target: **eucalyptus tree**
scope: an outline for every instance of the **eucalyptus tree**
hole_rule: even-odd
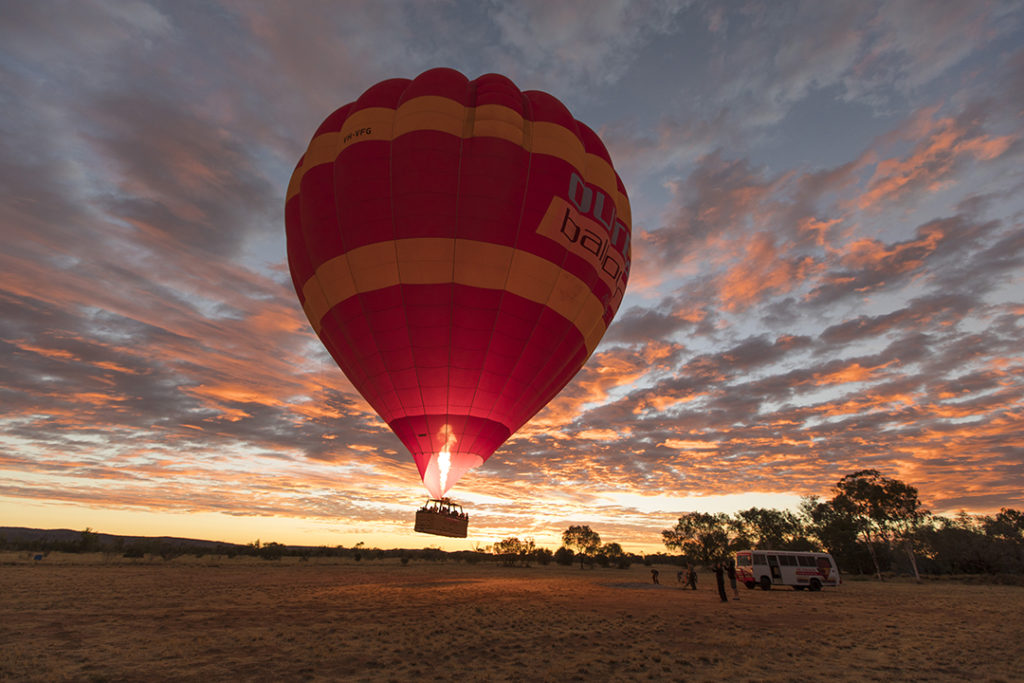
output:
[[[845,476],[834,486],[835,496],[830,504],[838,510],[850,514],[855,522],[858,534],[867,545],[876,569],[876,576],[881,579],[881,572],[875,548],[880,543],[891,549],[895,544],[901,544],[908,556],[916,579],[920,581],[913,543],[917,530],[930,514],[921,504],[916,488],[898,480],[883,476],[878,470],[866,469]]]
[[[562,540],[564,546],[576,552],[578,558],[579,557],[582,570],[585,560],[597,554],[601,547],[601,539],[599,534],[586,525],[574,525],[563,531]]]
[[[735,513],[733,517],[733,526],[736,531],[737,541],[749,547],[772,549],[811,550],[809,541],[805,537],[803,525],[797,515],[787,510],[753,507]]]
[[[662,531],[663,543],[667,548],[677,550],[703,564],[708,564],[725,556],[730,548],[730,529],[733,521],[724,513],[713,513],[689,512],[680,517],[673,528]]]

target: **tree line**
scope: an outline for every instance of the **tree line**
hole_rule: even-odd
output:
[[[916,488],[870,468],[846,475],[833,486],[831,498],[803,497],[797,511],[753,507],[732,514],[692,511],[681,516],[673,528],[661,531],[662,543],[675,555],[637,555],[625,552],[618,543],[603,543],[600,534],[585,525],[572,525],[562,533],[562,546],[555,552],[535,547],[533,539],[508,538],[488,548],[506,565],[557,562],[564,565],[629,567],[631,562],[710,565],[743,549],[824,551],[831,553],[844,573],[865,574],[907,573],[920,579],[921,574],[1024,574],[1024,513],[1006,507],[994,515],[973,516],[963,512],[951,517],[933,514],[923,507]]]
[[[529,566],[531,562],[547,565],[553,562],[563,565],[569,565],[578,560],[582,569],[586,565],[608,567],[628,568],[632,562],[643,560],[650,564],[650,558],[625,552],[619,543],[602,543],[600,535],[585,525],[574,525],[565,530],[562,535],[562,545],[556,552],[546,548],[538,548],[532,538],[521,540],[517,537],[509,537],[487,547],[498,559],[499,563],[505,566]]]
[[[870,468],[846,475],[833,486],[831,498],[805,497],[796,512],[755,507],[732,514],[692,512],[681,516],[674,527],[661,532],[664,545],[700,563],[711,563],[739,549],[813,550],[830,552],[844,573],[874,574],[880,579],[884,573],[931,574],[1024,573],[1024,513],[1006,507],[993,516],[973,516],[963,512],[951,517],[931,514],[921,503],[916,488]]]
[[[99,552],[132,558],[161,557],[166,560],[186,554],[234,557],[248,555],[274,561],[290,555],[305,560],[316,558],[386,559],[475,562],[489,560],[505,566],[555,563],[570,565],[628,568],[632,564],[711,564],[741,549],[811,550],[831,552],[843,573],[882,575],[887,573],[930,574],[1024,574],[1024,513],[1008,507],[993,515],[975,516],[962,512],[953,516],[935,515],[923,507],[916,488],[868,468],[845,476],[833,486],[830,498],[805,497],[796,511],[752,507],[732,514],[693,511],[682,515],[674,526],[661,532],[661,540],[670,553],[639,555],[627,552],[616,542],[606,542],[588,525],[572,525],[562,533],[562,545],[555,551],[537,546],[532,538],[508,537],[488,546],[476,545],[473,550],[445,551],[438,548],[381,550],[358,543],[352,548],[288,546],[277,543],[228,544],[186,539],[117,537],[87,529],[80,532],[7,529],[0,537],[0,550]]]

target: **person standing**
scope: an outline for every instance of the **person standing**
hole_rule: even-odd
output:
[[[733,600],[739,600],[737,585],[737,581],[736,568],[734,559],[730,558],[726,566],[726,569],[730,585],[734,596]]]
[[[693,591],[697,590],[697,574],[694,565],[691,563],[687,565],[687,584]]]
[[[722,561],[717,561],[714,566],[714,570],[718,592],[722,602],[727,602],[728,598],[725,589],[725,583],[724,579],[725,569]]]

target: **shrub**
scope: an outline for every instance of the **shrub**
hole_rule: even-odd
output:
[[[563,546],[553,553],[553,558],[556,563],[560,565],[568,566],[572,565],[574,557],[573,551],[568,548]]]

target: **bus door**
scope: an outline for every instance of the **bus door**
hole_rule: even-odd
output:
[[[778,556],[774,555],[767,555],[768,564],[770,569],[771,578],[773,584],[779,584],[783,583],[783,580],[779,563]]]
[[[819,573],[825,582],[837,583],[836,576],[832,574],[832,563],[829,557],[823,556],[818,556],[816,559],[816,565]]]

